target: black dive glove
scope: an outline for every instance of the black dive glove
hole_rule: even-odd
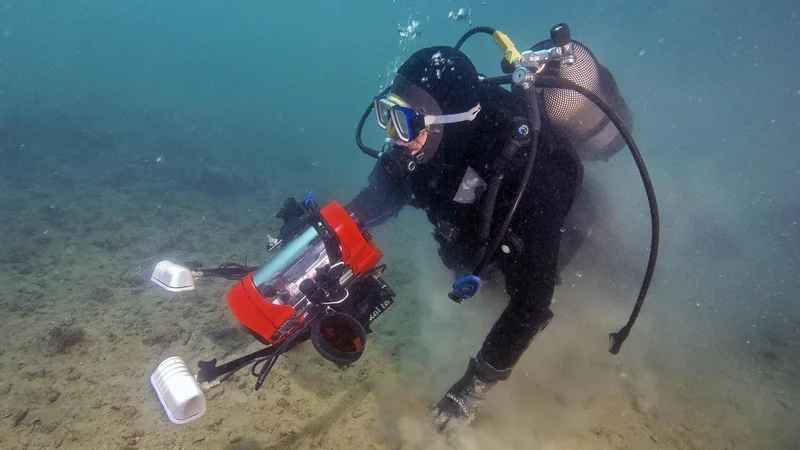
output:
[[[470,424],[475,418],[483,403],[489,390],[499,381],[506,380],[510,375],[511,369],[499,371],[483,360],[479,354],[476,358],[471,358],[467,369],[463,377],[453,385],[433,409],[432,425],[440,434],[451,435],[460,427]]]
[[[292,239],[302,231],[303,219],[305,211],[301,205],[293,197],[289,197],[284,202],[282,207],[275,215],[276,218],[284,220],[276,239],[286,242]]]

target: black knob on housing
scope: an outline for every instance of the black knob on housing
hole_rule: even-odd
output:
[[[317,305],[327,301],[325,293],[312,279],[306,279],[301,282],[299,286],[299,290],[307,297],[310,302]]]
[[[277,290],[272,286],[270,285],[265,285],[267,286],[262,286],[259,290],[262,295],[266,298],[275,298],[278,294]]]
[[[553,27],[550,32],[551,39],[556,46],[561,47],[565,46],[569,44],[571,40],[571,34],[568,25],[564,23],[560,23]]]

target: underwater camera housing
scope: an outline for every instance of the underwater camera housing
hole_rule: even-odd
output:
[[[239,281],[226,295],[229,307],[240,322],[265,348],[218,366],[216,359],[198,362],[199,371],[194,377],[180,357],[169,358],[159,365],[151,377],[151,383],[171,422],[179,424],[186,423],[201,416],[205,410],[203,392],[219,384],[241,368],[253,364],[251,372],[257,379],[255,388],[259,389],[279,356],[305,340],[311,340],[314,347],[322,356],[340,366],[353,363],[362,355],[371,323],[393,304],[395,293],[383,279],[384,265],[376,265],[383,255],[359,222],[335,201],[320,209],[309,195],[301,204],[289,198],[277,216],[285,221],[278,240],[274,240],[271,250],[280,247],[280,251],[261,268],[228,263],[214,269],[190,270],[169,262],[159,262],[153,274],[152,282],[169,291],[178,292],[170,283],[178,283],[182,287],[192,284],[185,279],[188,272],[192,277],[217,276]]]
[[[260,340],[268,344],[277,345],[301,328],[313,310],[323,307],[352,316],[365,328],[393,303],[394,293],[382,278],[383,266],[375,267],[382,254],[370,237],[338,203],[332,202],[317,213],[311,212],[303,222],[310,224],[298,233],[276,256],[260,269],[245,276],[228,294],[228,304],[238,320]]]

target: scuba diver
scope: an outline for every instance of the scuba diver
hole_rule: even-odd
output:
[[[566,50],[557,61],[543,61],[536,73],[566,79],[590,90],[610,107],[619,119],[614,124],[600,109],[575,92],[560,89],[504,88],[497,81],[480,75],[469,58],[459,48],[467,36],[454,47],[436,46],[418,50],[398,68],[391,86],[375,97],[372,106],[378,125],[385,130],[386,143],[380,152],[362,146],[359,130],[357,140],[362,150],[378,159],[366,185],[345,208],[369,229],[397,215],[405,204],[423,210],[433,225],[441,261],[459,277],[449,298],[459,303],[480,288],[479,272],[485,270],[503,273],[510,302],[490,330],[476,356],[470,359],[463,377],[454,383],[433,409],[432,423],[439,433],[449,434],[474,420],[490,388],[507,379],[529,345],[554,317],[550,307],[560,270],[576,252],[585,234],[576,231],[566,220],[583,185],[583,160],[607,160],[627,143],[616,127],[620,120],[630,129],[632,116],[611,74],[584,45],[570,39],[565,24],[551,30],[551,40],[543,41],[526,52],[529,61],[560,48]],[[482,27],[487,34],[505,36],[490,28]],[[507,75],[513,70],[504,59],[503,66]],[[566,32],[567,40],[557,36],[553,32]]]
[[[475,419],[489,390],[508,377],[529,345],[554,317],[549,305],[561,273],[589,233],[585,226],[598,212],[583,172],[583,161],[607,160],[627,144],[639,169],[650,206],[652,228],[649,259],[636,303],[626,325],[609,335],[609,353],[618,354],[641,309],[654,271],[659,239],[658,211],[654,191],[638,148],[630,133],[631,114],[611,74],[584,45],[571,39],[568,27],[562,23],[550,29],[550,37],[520,54],[506,35],[488,26],[470,29],[454,47],[436,46],[417,51],[398,69],[391,85],[373,99],[357,126],[356,141],[362,151],[378,160],[365,186],[347,206],[334,201],[320,208],[308,190],[302,203],[289,197],[276,216],[285,221],[277,238],[269,237],[270,250],[281,250],[260,268],[229,262],[208,270],[194,262],[189,269],[165,260],[155,266],[150,280],[170,292],[193,290],[195,278],[211,275],[239,281],[226,295],[231,311],[264,348],[221,364],[214,359],[198,362],[199,371],[194,378],[182,358],[174,357],[161,362],[150,380],[171,422],[184,424],[201,416],[205,410],[204,393],[247,366],[256,378],[255,390],[261,388],[279,357],[307,339],[322,356],[341,367],[359,360],[374,320],[392,305],[396,294],[383,278],[382,253],[366,231],[396,216],[406,204],[423,210],[432,224],[441,259],[457,276],[448,297],[459,303],[474,296],[482,286],[481,273],[503,273],[510,300],[465,371],[433,408],[433,426],[447,436]],[[459,47],[477,33],[489,33],[505,55],[500,64],[505,76],[483,77]],[[381,152],[363,145],[360,134],[373,109],[378,126],[385,130],[386,140]]]

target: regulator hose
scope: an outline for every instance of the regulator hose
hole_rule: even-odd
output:
[[[532,85],[541,88],[566,89],[574,91],[584,96],[602,110],[614,124],[629,148],[639,171],[645,188],[651,215],[651,238],[650,253],[646,270],[636,302],[627,323],[617,332],[609,334],[609,353],[617,355],[623,343],[628,336],[642,308],[654,271],[657,257],[659,242],[659,216],[656,198],[650,177],[638,147],[626,125],[612,109],[599,97],[589,90],[572,81],[558,77],[550,76],[536,76]]]
[[[454,48],[460,51],[460,47],[464,44],[467,39],[476,34],[481,33],[485,33],[491,35],[495,35],[496,29],[486,26],[479,26],[469,30],[459,39]]]
[[[530,139],[528,159],[522,179],[519,184],[514,200],[494,240],[493,240],[486,253],[476,267],[472,274],[477,277],[491,259],[503,240],[530,180],[531,175],[533,170],[538,143],[538,139],[541,128],[541,119],[536,92],[532,89],[526,89],[518,88],[523,90],[530,128]]]

